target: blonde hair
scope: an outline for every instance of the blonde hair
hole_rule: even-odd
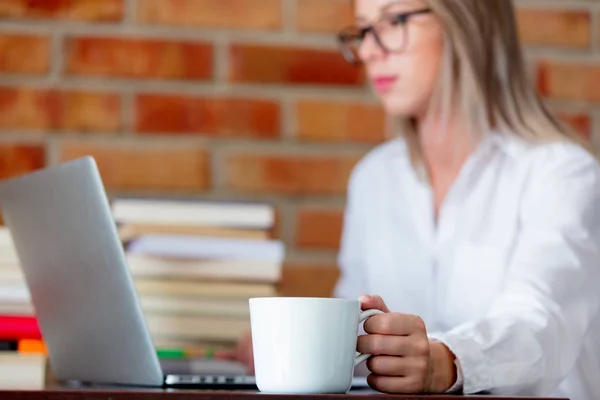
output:
[[[466,126],[461,127],[473,135],[483,135],[494,130],[513,133],[528,141],[539,142],[570,140],[586,145],[571,129],[553,116],[544,105],[529,79],[524,61],[516,23],[515,10],[512,0],[428,0],[430,7],[440,19],[445,29],[446,43],[443,64],[432,101],[433,112],[447,117],[453,111],[457,111]],[[401,129],[409,144],[414,163],[420,163],[421,159],[414,120],[401,120]],[[452,104],[455,109],[451,111]]]

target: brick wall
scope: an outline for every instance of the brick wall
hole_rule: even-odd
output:
[[[332,34],[352,20],[351,0],[0,0],[0,177],[6,177],[87,154],[95,155],[110,194],[143,194],[172,195],[219,199],[265,199],[277,203],[280,217],[279,235],[287,242],[290,266],[307,265],[311,268],[333,266],[340,235],[346,180],[353,165],[365,152],[385,138],[385,117],[366,87],[361,71],[346,65],[337,52]],[[597,144],[600,137],[598,103],[600,99],[600,2],[589,0],[521,0],[519,20],[533,75],[554,110]]]

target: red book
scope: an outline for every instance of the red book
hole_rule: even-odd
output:
[[[4,340],[9,339],[9,340],[20,339],[42,339],[42,337],[37,320],[34,316],[14,316],[0,315],[0,340]]]

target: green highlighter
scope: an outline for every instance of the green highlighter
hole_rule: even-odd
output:
[[[212,358],[214,353],[212,349],[208,348],[203,350],[188,350],[177,348],[167,348],[163,349],[157,349],[157,354],[159,358],[164,359],[179,359],[202,358]]]

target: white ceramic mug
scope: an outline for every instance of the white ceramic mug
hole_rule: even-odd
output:
[[[261,392],[272,393],[312,394],[321,393],[345,393],[351,388],[354,367],[367,359],[371,355],[356,353],[359,324],[373,315],[383,313],[378,310],[361,311],[359,301],[327,298],[276,298],[253,298],[249,300],[255,371],[257,386]]]

